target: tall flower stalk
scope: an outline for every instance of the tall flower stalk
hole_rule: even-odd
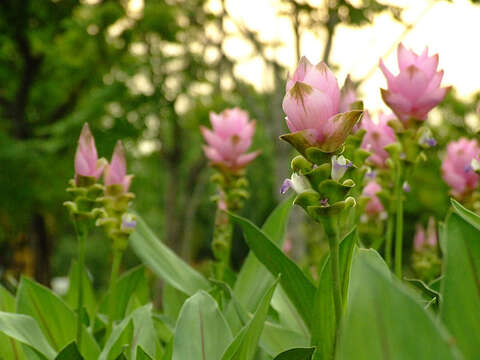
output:
[[[223,110],[221,114],[210,113],[210,121],[212,125],[212,130],[205,127],[200,128],[207,145],[203,146],[205,154],[216,172],[212,177],[212,181],[217,185],[217,194],[214,198],[217,204],[215,223],[212,245],[212,250],[216,260],[214,268],[214,274],[217,279],[223,280],[226,272],[230,265],[230,257],[232,237],[232,228],[227,211],[237,211],[243,207],[243,202],[248,196],[248,183],[245,177],[245,167],[259,155],[259,151],[246,153],[251,144],[255,129],[255,121],[250,121],[247,112],[237,108]]]
[[[290,186],[297,192],[295,203],[303,208],[312,219],[322,225],[328,238],[332,279],[332,289],[334,300],[336,328],[338,332],[343,312],[342,286],[340,277],[339,246],[344,225],[339,223],[343,212],[357,204],[350,191],[356,184],[349,176],[357,166],[352,160],[364,161],[368,153],[359,148],[361,136],[356,146],[345,146],[346,139],[363,114],[361,104],[353,103],[350,111],[340,113],[340,103],[341,95],[336,78],[324,62],[314,66],[304,56],[293,75],[286,83],[286,94],[283,101],[283,109],[287,116],[286,123],[291,132],[280,137],[289,143],[301,154],[293,159],[291,165],[293,172],[292,178],[285,181],[281,192],[285,192]]]
[[[391,200],[395,202],[396,221],[395,226],[395,272],[398,277],[402,277],[403,224],[403,207],[405,184],[416,163],[427,160],[423,149],[435,146],[436,142],[431,135],[430,130],[422,124],[427,118],[429,112],[444,99],[449,89],[440,87],[443,76],[443,71],[437,71],[438,63],[438,55],[429,56],[427,48],[419,55],[399,44],[397,52],[397,56],[399,71],[398,75],[393,75],[380,59],[380,67],[387,80],[388,89],[381,89],[382,98],[395,114],[399,120],[390,122],[396,131],[398,143],[394,146],[388,145],[386,149],[392,157],[393,162],[391,167],[394,174],[394,195]]]
[[[81,348],[82,338],[83,300],[83,274],[85,270],[85,244],[88,234],[88,229],[93,226],[93,221],[98,211],[97,202],[97,197],[103,193],[103,187],[97,181],[104,169],[106,161],[98,158],[94,139],[87,123],[83,128],[79,139],[75,157],[75,174],[74,179],[70,180],[70,185],[67,191],[72,195],[73,199],[64,203],[69,210],[74,224],[78,246],[78,263],[79,269],[78,273],[77,308],[77,343],[79,348]]]
[[[108,295],[108,314],[107,337],[111,332],[115,314],[115,289],[120,269],[123,254],[128,244],[128,239],[136,224],[135,217],[128,212],[131,201],[135,196],[129,190],[133,175],[126,175],[126,162],[124,149],[122,143],[118,141],[114,150],[111,162],[106,167],[104,177],[105,192],[103,197],[98,200],[103,206],[100,216],[96,223],[100,226],[103,226],[107,235],[112,241],[113,256],[111,274]]]

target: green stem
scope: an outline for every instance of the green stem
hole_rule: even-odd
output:
[[[395,190],[396,212],[395,252],[395,273],[400,280],[402,276],[402,265],[403,231],[403,200],[402,177],[402,171],[401,162],[397,160],[396,165],[396,173]]]
[[[121,250],[114,248],[113,253],[113,260],[112,264],[111,277],[109,285],[108,296],[108,325],[106,335],[107,340],[111,333],[113,325],[113,319],[115,315],[115,288],[117,281],[121,262],[123,253]]]
[[[393,211],[389,211],[388,215],[385,242],[385,257],[387,265],[388,265],[390,269],[392,265],[392,245],[394,225],[394,213]]]
[[[86,226],[79,221],[74,220],[74,224],[78,243],[78,277],[77,306],[77,344],[79,349],[81,349],[82,335],[82,329],[83,307],[83,276],[85,265],[85,242],[87,235],[87,231]]]
[[[212,245],[212,249],[217,262],[215,265],[215,275],[218,280],[223,280],[226,269],[229,267],[232,236],[232,227],[228,218],[228,214],[221,210],[222,209],[217,209],[215,221],[215,226]]]
[[[323,223],[329,241],[330,253],[330,260],[332,276],[332,283],[334,299],[336,326],[337,335],[339,330],[343,311],[343,303],[342,299],[340,275],[339,252],[340,235],[338,225],[338,216],[329,216]]]

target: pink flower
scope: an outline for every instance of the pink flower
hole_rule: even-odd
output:
[[[478,184],[479,177],[471,167],[471,163],[473,159],[478,159],[480,152],[480,148],[476,140],[468,140],[464,137],[459,140],[450,142],[447,147],[447,154],[442,163],[442,175],[444,180],[451,188],[451,192],[454,197],[460,199],[467,193],[475,189]]]
[[[104,165],[100,164],[98,160],[97,150],[95,145],[95,141],[87,123],[85,123],[82,129],[81,134],[79,139],[74,161],[75,169],[75,177],[77,178],[78,175],[83,176],[95,177],[97,180],[103,172]]]
[[[433,247],[437,246],[438,241],[437,236],[436,226],[434,217],[430,216],[427,228],[427,237],[426,242],[429,246]]]
[[[417,224],[416,227],[416,231],[414,237],[414,249],[417,251],[421,251],[423,247],[426,242],[426,236],[424,227],[420,224]]]
[[[394,130],[386,123],[393,118],[391,115],[379,114],[378,123],[374,123],[366,111],[362,119],[361,128],[366,130],[361,146],[363,148],[372,153],[372,154],[368,159],[369,162],[381,168],[385,166],[385,161],[389,156],[388,152],[384,148],[384,147],[396,141]]]
[[[248,113],[238,108],[224,110],[221,114],[210,112],[210,120],[214,131],[202,126],[201,129],[202,134],[207,144],[204,148],[205,156],[215,165],[220,165],[231,170],[237,170],[243,168],[260,154],[260,151],[246,153],[247,149],[250,147],[255,130],[255,121],[249,121]]]
[[[340,90],[336,78],[327,66],[323,62],[314,66],[303,56],[294,74],[287,82],[286,87],[287,92],[283,100],[283,109],[287,116],[286,120],[288,128],[293,134],[284,135],[282,138],[298,148],[300,144],[318,147],[324,152],[330,153],[335,151],[342,145],[363,112],[358,110],[340,114]]]
[[[126,162],[124,150],[122,143],[118,141],[115,147],[111,162],[106,168],[104,177],[104,181],[106,186],[117,185],[122,185],[125,192],[127,192],[129,188],[133,175],[126,175]]]
[[[427,230],[420,224],[416,224],[416,231],[414,237],[414,250],[418,252],[422,251],[425,246],[428,246],[432,248],[436,247],[438,242],[435,223],[435,219],[432,217],[430,217],[428,223]]]
[[[381,189],[380,185],[374,181],[370,181],[363,189],[362,195],[370,198],[365,208],[365,212],[369,215],[375,215],[379,214],[385,210],[380,200],[377,195],[377,194]]]
[[[399,69],[399,73],[396,77],[386,68],[382,60],[380,60],[380,67],[387,80],[388,90],[381,89],[382,97],[384,101],[403,122],[407,122],[412,118],[418,120],[425,120],[429,111],[442,101],[450,88],[440,88],[440,84],[443,76],[443,71],[437,71],[438,61],[438,54],[429,57],[427,47],[420,56],[405,48],[403,44],[399,44],[397,52]]]

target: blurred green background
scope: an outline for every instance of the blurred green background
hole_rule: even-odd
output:
[[[212,173],[203,155],[199,125],[209,125],[208,113],[233,106],[245,108],[258,123],[253,148],[262,150],[262,155],[248,168],[251,196],[241,213],[260,225],[280,199],[279,185],[289,172],[290,149],[277,139],[286,129],[281,105],[287,73],[292,70],[274,49],[285,49],[285,44],[265,39],[262,33],[241,22],[229,9],[228,3],[236,1],[172,0],[119,1],[109,0],[1,0],[0,5],[0,275],[3,279],[25,273],[48,285],[53,277],[66,275],[76,248],[72,224],[62,203],[68,199],[65,188],[73,173],[73,157],[81,127],[87,121],[95,136],[99,155],[110,159],[116,139],[122,139],[127,149],[129,172],[136,175],[131,189],[136,195],[134,207],[165,242],[186,260],[199,266],[211,257],[209,248],[215,209],[210,197],[216,190],[208,181]],[[369,28],[377,15],[386,14],[405,29],[401,36],[391,38],[392,48],[417,25],[405,20],[403,8],[397,4],[373,1],[273,1],[277,14],[292,34],[288,47],[292,60],[304,53],[302,38],[314,33],[323,43],[322,51],[315,50],[332,68],[343,71],[339,62],[329,60],[335,48],[337,28]],[[440,176],[438,155],[417,175],[407,202],[406,237],[411,238],[416,221],[425,221],[431,214],[442,219],[448,207],[448,190]],[[441,150],[450,139],[476,134],[478,122],[471,120],[479,95],[458,98],[453,90],[433,116],[431,124]],[[104,275],[95,279],[96,287],[102,287],[108,275],[109,242],[98,231],[88,241],[87,266]],[[249,46],[248,58],[260,61],[269,79],[248,80],[237,66],[246,59],[233,55],[226,44],[233,36]],[[295,247],[292,256],[305,262],[306,235],[318,238],[317,230],[306,222],[297,208],[292,217],[289,235]],[[240,235],[235,233],[233,264],[239,266],[248,250]],[[125,267],[138,261],[129,251]],[[359,87],[364,79],[358,76],[355,81]],[[383,55],[391,54],[388,47]]]

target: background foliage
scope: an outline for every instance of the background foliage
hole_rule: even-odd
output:
[[[262,156],[251,165],[248,173],[252,194],[243,211],[255,223],[260,224],[277,203],[279,183],[287,176],[289,148],[277,140],[278,135],[285,132],[281,103],[287,71],[268,52],[277,44],[266,43],[254,32],[237,23],[238,31],[252,46],[252,57],[259,56],[272,73],[273,89],[260,92],[237,76],[235,69],[236,60],[225,53],[226,20],[233,21],[222,2],[214,12],[205,0],[146,0],[142,12],[131,12],[126,1],[24,0],[5,0],[0,3],[0,171],[0,274],[3,279],[23,273],[33,276],[42,283],[49,284],[52,277],[67,274],[75,249],[73,229],[62,203],[68,197],[64,190],[73,172],[73,156],[78,135],[84,122],[88,121],[95,135],[100,155],[109,157],[117,139],[123,139],[127,148],[130,172],[136,175],[131,189],[137,196],[134,207],[170,247],[188,261],[199,267],[210,257],[209,242],[212,231],[214,207],[209,198],[215,192],[209,181],[210,172],[202,152],[199,125],[208,123],[208,111],[219,111],[228,106],[243,106],[257,121],[258,129],[253,147],[262,149]],[[303,30],[327,31],[327,45],[322,58],[328,62],[336,27],[340,24],[359,26],[371,21],[375,13],[388,10],[401,22],[401,10],[375,1],[364,1],[362,6],[354,6],[348,1],[334,1],[318,8],[301,1],[284,1],[283,15],[288,16],[296,38],[296,58],[301,54],[300,39]],[[408,196],[406,208],[406,237],[411,238],[416,220],[425,221],[431,214],[442,219],[449,206],[446,187],[439,174],[440,158],[427,164]],[[471,112],[478,97],[467,103],[459,102],[452,93],[440,108],[437,118],[441,118],[441,123],[432,125],[440,147],[462,135],[473,136],[473,129],[465,125],[465,115]],[[87,265],[97,270],[96,286],[101,288],[105,282],[109,243],[99,236],[88,242]],[[238,267],[248,249],[237,232],[233,262]],[[293,226],[295,243],[306,246],[302,240],[312,229]],[[128,264],[138,261],[129,253]],[[296,256],[306,264],[301,251]]]

